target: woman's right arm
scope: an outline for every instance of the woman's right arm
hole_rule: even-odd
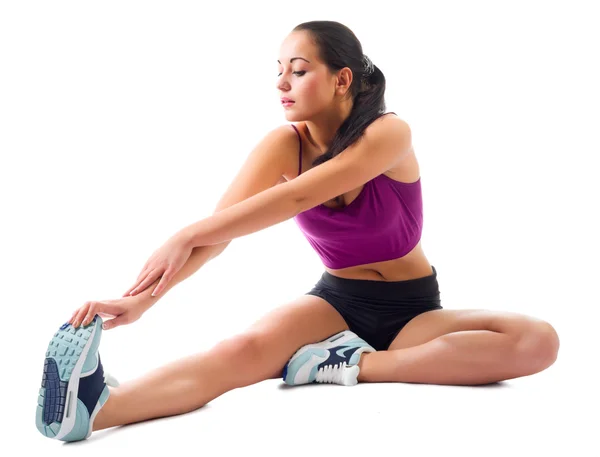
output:
[[[286,124],[272,130],[255,146],[216,206],[215,213],[234,205],[263,191],[285,181],[283,177],[286,172],[296,171],[298,167],[298,138],[293,128]],[[154,303],[170,289],[193,274],[207,262],[221,254],[232,240],[220,244],[196,247],[182,268],[178,271],[158,297],[152,297],[151,294],[160,281],[160,277],[144,290],[136,294],[147,294],[149,299]]]
[[[287,124],[268,133],[250,154],[245,163],[217,205],[216,212],[233,205],[269,188],[285,181],[284,174],[289,173],[294,177],[298,166],[298,139],[294,130]],[[124,295],[121,299],[93,302],[88,302],[75,311],[69,322],[76,326],[82,324],[87,326],[98,312],[116,316],[105,323],[107,329],[133,322],[152,306],[170,289],[193,274],[207,262],[221,254],[232,240],[220,244],[196,247],[182,267],[166,285],[160,296],[152,297],[152,293],[162,278],[160,277],[143,290],[138,291],[135,296]]]
[[[81,325],[87,326],[97,314],[104,318],[111,317],[108,321],[104,322],[103,328],[107,330],[137,321],[142,315],[158,301],[160,297],[154,297],[150,295],[160,280],[160,277],[152,285],[134,296],[125,295],[121,298],[113,300],[89,301],[75,311],[68,322],[77,328]],[[219,244],[194,248],[187,261],[166,286],[165,292],[191,275],[210,259],[215,257],[223,251],[229,242]]]

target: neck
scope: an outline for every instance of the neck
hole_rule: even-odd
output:
[[[341,125],[350,114],[352,107],[351,105],[344,105],[341,109],[331,112],[322,113],[305,121],[307,131],[306,134],[308,141],[323,154],[329,149],[333,141],[334,136]]]

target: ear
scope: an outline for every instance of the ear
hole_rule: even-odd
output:
[[[349,90],[353,80],[353,76],[352,71],[347,67],[343,67],[337,74],[335,91],[337,95],[343,96],[347,94]]]

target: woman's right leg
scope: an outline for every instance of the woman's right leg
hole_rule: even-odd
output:
[[[323,299],[310,295],[304,295],[288,304],[275,309],[260,319],[243,333],[220,342],[208,351],[186,357],[159,368],[139,378],[110,389],[110,397],[94,419],[93,431],[155,418],[177,415],[195,410],[230,390],[281,376],[285,364],[300,347],[315,341],[320,341],[349,327],[338,312]]]

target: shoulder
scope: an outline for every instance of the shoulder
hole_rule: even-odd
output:
[[[269,149],[273,155],[282,159],[293,152],[297,155],[300,145],[298,136],[292,124],[284,124],[276,127],[267,132],[261,139],[259,143],[261,147]]]
[[[384,173],[389,177],[398,181],[411,183],[419,179],[420,175],[420,168],[412,142],[412,134],[408,122],[402,119],[393,113],[389,113],[374,121],[369,127],[374,127],[370,133],[372,137],[382,138],[397,145],[405,153],[404,158]]]
[[[396,152],[400,156],[405,156],[412,148],[412,136],[410,127],[408,123],[393,113],[386,113],[369,124],[365,129],[362,136],[358,142],[365,151],[389,151],[384,154]]]
[[[297,132],[293,124],[287,123],[278,126],[272,129],[265,135],[261,141],[262,145],[272,151],[273,156],[272,158],[278,162],[280,167],[284,170],[282,178],[280,182],[284,182],[296,176],[298,168],[300,147],[301,141]],[[301,134],[302,132],[302,125],[296,124],[295,126]]]
[[[365,136],[369,136],[373,138],[380,138],[384,139],[388,138],[395,139],[402,138],[406,141],[411,141],[411,130],[409,124],[394,113],[386,113],[375,120],[370,124],[369,124],[365,130]]]
[[[282,124],[272,129],[268,132],[263,139],[263,141],[269,141],[278,143],[281,146],[292,146],[293,142],[297,146],[299,146],[298,141],[298,134],[297,134],[293,124]],[[300,126],[296,125],[296,128],[300,129]]]
[[[297,155],[299,148],[298,136],[291,124],[285,124],[273,128],[261,137],[250,153],[248,159],[251,164],[257,161],[268,163],[269,162],[281,169],[283,166],[286,170],[292,155]]]
[[[414,182],[419,178],[420,174],[419,166],[412,143],[412,134],[408,122],[402,119],[394,113],[387,113],[371,123],[365,131],[365,139],[375,148],[384,149],[395,149],[399,157],[398,161],[383,174],[393,179],[403,182]]]

